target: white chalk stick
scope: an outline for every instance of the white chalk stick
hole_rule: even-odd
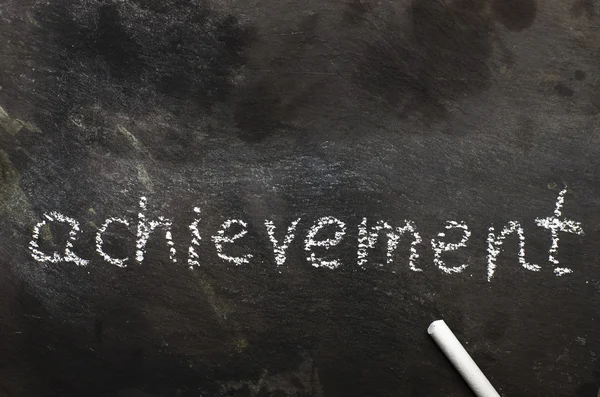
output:
[[[438,320],[431,323],[428,328],[428,332],[437,344],[478,397],[500,397],[500,396],[452,332],[443,320]]]

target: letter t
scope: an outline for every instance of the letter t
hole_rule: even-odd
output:
[[[549,261],[555,265],[559,265],[559,261],[557,258],[559,237],[558,236],[558,231],[562,232],[571,233],[579,235],[583,235],[584,233],[580,223],[565,218],[561,219],[561,210],[564,203],[564,197],[568,188],[566,186],[559,194],[556,202],[556,206],[554,212],[554,216],[542,219],[538,218],[535,221],[538,226],[543,227],[550,230],[552,242],[549,252]],[[554,272],[558,277],[573,272],[571,269],[563,267],[555,267]]]

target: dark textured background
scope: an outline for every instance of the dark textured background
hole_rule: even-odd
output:
[[[444,317],[503,396],[596,396],[600,381],[600,343],[598,339],[600,236],[600,137],[597,124],[600,111],[600,5],[594,0],[496,0],[331,1],[243,0],[0,0],[0,396],[275,396],[468,396],[470,391],[424,331],[431,320]],[[150,214],[172,217],[180,262],[170,263],[164,239],[153,237],[144,263],[121,269],[103,262],[94,251],[94,234],[107,216],[136,217],[138,199],[147,195]],[[418,274],[407,269],[408,243],[402,241],[393,266],[376,267],[384,258],[384,245],[379,243],[366,271],[356,271],[356,228],[363,216],[399,225],[404,218],[414,220],[423,238]],[[79,219],[83,230],[74,249],[92,262],[84,269],[69,263],[44,266],[31,259],[27,247],[33,228],[44,212],[54,210]],[[344,262],[337,270],[311,268],[300,244],[314,220],[330,214],[348,222],[348,235],[329,255]],[[515,237],[508,238],[492,282],[486,282],[486,228],[518,219],[526,230],[528,260],[543,266],[540,273],[527,272],[517,264]],[[561,235],[559,260],[575,273],[557,279],[547,259],[549,232],[534,225],[534,219],[551,215],[558,192],[567,184],[564,215],[583,224],[586,236]],[[445,275],[433,265],[429,240],[442,230],[446,220],[464,220],[473,232],[468,247],[446,256],[449,265],[470,264],[463,274]],[[249,264],[237,267],[219,260],[210,239],[224,219],[235,217],[248,221],[250,233],[227,250],[255,255]],[[266,217],[276,222],[278,234],[296,217],[303,217],[285,266],[278,273],[263,223]],[[190,272],[185,262],[193,206],[202,207],[200,268]],[[135,230],[115,227],[106,244],[110,253],[134,256]]]

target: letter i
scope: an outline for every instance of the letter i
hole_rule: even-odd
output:
[[[192,238],[191,243],[188,250],[188,264],[191,270],[195,266],[200,266],[198,261],[199,257],[194,247],[195,246],[199,246],[201,238],[198,228],[198,225],[201,219],[202,218],[197,217],[189,226],[190,232],[191,230]],[[194,211],[196,214],[200,214],[200,208],[195,206]]]

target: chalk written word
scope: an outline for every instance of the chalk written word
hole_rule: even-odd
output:
[[[79,221],[52,210],[43,214],[43,220],[34,226],[29,248],[33,259],[40,263],[72,262],[79,266],[87,266],[91,260],[82,258],[73,251],[76,239],[81,230]],[[359,269],[367,269],[369,250],[374,249],[377,242],[382,237],[386,238],[386,265],[393,264],[395,252],[402,237],[410,238],[410,250],[408,258],[408,268],[416,273],[424,271],[416,265],[419,255],[417,248],[423,241],[415,223],[410,220],[403,220],[403,226],[395,227],[382,219],[370,224],[367,218],[363,218],[358,227],[357,252],[357,264]],[[308,263],[315,268],[335,269],[343,264],[339,258],[324,258],[323,255],[341,243],[346,235],[347,228],[346,223],[332,216],[320,217],[309,229],[302,245]],[[572,273],[572,269],[560,265],[558,258],[559,232],[583,236],[584,232],[581,223],[562,217],[562,210],[567,190],[566,186],[558,195],[553,216],[535,219],[535,224],[549,231],[551,240],[548,259],[557,277]],[[137,217],[135,263],[143,264],[149,238],[157,230],[162,230],[169,252],[169,259],[177,264],[177,252],[172,235],[172,220],[163,216],[149,220],[146,197],[140,197],[139,212]],[[536,272],[541,270],[541,266],[527,262],[525,254],[525,236],[523,228],[518,221],[510,221],[501,229],[496,229],[493,225],[489,227],[487,238],[487,280],[491,281],[496,271],[496,263],[507,237],[515,234],[518,239],[518,263],[527,270]],[[468,225],[462,221],[448,220],[445,230],[458,229],[462,235],[458,241],[447,241],[445,231],[429,241],[433,252],[433,264],[445,274],[462,273],[469,265],[463,264],[451,266],[446,263],[443,254],[467,247],[471,234]],[[211,238],[218,257],[237,266],[248,264],[254,255],[250,253],[236,256],[231,255],[229,246],[248,234],[248,223],[238,219],[227,219],[221,225],[219,230]],[[274,261],[278,268],[285,265],[289,248],[295,240],[297,228],[302,219],[298,218],[280,232],[272,220],[264,220],[267,235],[272,247]],[[63,253],[43,253],[40,247],[40,230],[51,222],[66,224],[70,229]],[[105,252],[103,236],[113,225],[120,224],[124,227],[131,227],[131,222],[123,217],[113,217],[105,220],[95,235],[96,251],[102,259],[112,265],[123,268],[131,262],[130,258],[115,258]],[[199,229],[201,209],[194,206],[195,218],[189,226],[191,238],[187,253],[187,264],[191,270],[202,265],[198,253],[202,239]]]

